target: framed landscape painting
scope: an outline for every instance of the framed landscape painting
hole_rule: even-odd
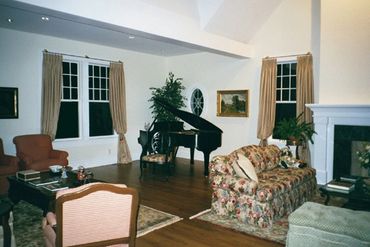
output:
[[[249,90],[218,90],[217,93],[217,116],[234,117],[248,117],[249,111],[248,112],[249,106]]]

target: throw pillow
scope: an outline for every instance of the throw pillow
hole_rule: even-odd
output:
[[[258,183],[258,178],[253,165],[247,157],[238,153],[237,156],[239,157],[233,162],[232,166],[236,174],[241,177],[246,178],[253,180]]]

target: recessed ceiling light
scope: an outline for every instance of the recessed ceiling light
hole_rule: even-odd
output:
[[[8,23],[13,23],[13,19],[9,18],[7,20]]]
[[[49,17],[43,16],[40,18],[44,21],[49,21]]]
[[[129,35],[128,38],[131,39],[135,39],[135,36],[131,35]]]

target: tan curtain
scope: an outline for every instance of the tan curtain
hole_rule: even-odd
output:
[[[264,58],[262,62],[260,86],[259,111],[257,133],[257,138],[261,139],[260,144],[262,146],[267,146],[267,138],[272,135],[275,120],[276,98],[276,78],[277,70],[276,72],[277,62],[276,58]]]
[[[61,98],[61,91],[62,69],[62,61],[63,59],[61,55],[53,54],[48,53],[44,52],[43,57],[42,85],[42,110],[41,133],[50,135],[52,140],[54,140],[56,134],[59,115],[60,106]]]
[[[109,95],[110,109],[112,117],[113,122],[113,126],[115,130],[119,135],[118,148],[118,155],[117,162],[125,164],[129,163],[132,161],[130,153],[125,136],[127,131],[126,112],[126,103],[125,84],[123,64],[121,63],[116,63],[110,62],[110,72],[109,76],[110,80],[110,86]]]
[[[313,103],[313,63],[312,54],[300,56],[297,57],[297,85],[296,92],[297,90],[296,108],[297,115],[298,117],[303,111],[303,115],[300,121],[304,121],[308,123],[312,122],[312,111],[304,105],[306,104]],[[308,143],[303,143],[299,158],[303,160],[310,164],[309,147]]]
[[[297,57],[297,99],[296,108],[297,116],[303,112],[302,121],[308,122],[312,122],[312,112],[309,108],[305,107],[305,104],[313,103],[313,69],[312,54]]]

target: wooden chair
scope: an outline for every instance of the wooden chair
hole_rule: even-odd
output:
[[[147,153],[142,153],[140,159],[140,178],[143,178],[144,174],[144,168],[148,167],[148,169],[152,168],[155,176],[156,168],[159,167],[166,171],[165,179],[167,180],[170,175],[171,171],[170,171],[175,155],[175,150],[170,136],[167,132],[163,131],[158,131],[151,136],[151,140],[149,140],[149,145],[147,148]]]
[[[91,183],[76,188],[58,191],[56,195],[56,213],[49,212],[43,220],[43,228],[45,243],[46,246],[106,246],[112,245],[117,246],[135,246],[135,242],[137,226],[137,220],[139,204],[139,199],[137,191],[122,184]]]
[[[20,160],[19,165],[20,170],[25,170],[29,169],[38,170],[48,170],[50,165],[57,165],[68,166],[68,159],[67,161],[68,154],[66,151],[56,150],[53,149],[51,139],[49,135],[37,134],[33,134],[31,135],[26,135],[18,136],[14,137],[13,142],[16,146],[16,153]]]

